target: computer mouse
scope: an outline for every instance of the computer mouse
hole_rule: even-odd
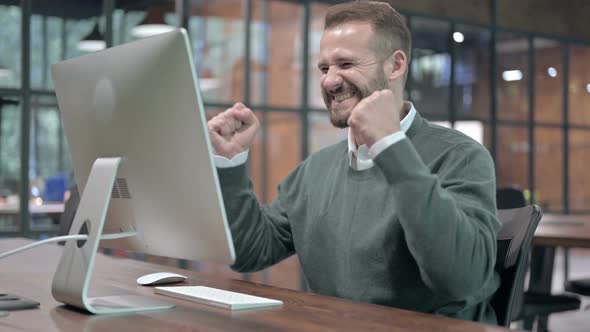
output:
[[[174,273],[168,272],[156,272],[158,273],[153,273],[141,276],[137,279],[137,283],[144,286],[153,285],[157,285],[174,283],[186,281],[187,277],[186,276]]]

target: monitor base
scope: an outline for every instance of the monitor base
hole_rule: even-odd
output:
[[[112,158],[98,158],[94,163],[90,173],[70,230],[69,235],[88,234],[88,238],[84,240],[72,240],[66,241],[65,247],[52,282],[52,295],[58,301],[87,311],[94,314],[132,313],[141,311],[169,309],[175,306],[172,304],[142,296],[130,295],[99,297],[91,298],[87,296],[96,257],[115,180],[122,158],[116,157]]]
[[[174,304],[143,296],[133,295],[123,295],[121,296],[109,296],[88,298],[88,302],[93,309],[94,309],[93,314],[102,314],[125,313],[154,310],[164,310],[174,308]]]

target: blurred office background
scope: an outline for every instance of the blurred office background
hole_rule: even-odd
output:
[[[321,148],[345,138],[347,132],[331,128],[321,97],[317,64],[325,11],[331,1],[230,0],[0,0],[0,236],[50,237],[59,231],[59,217],[73,181],[71,162],[50,73],[51,64],[180,26],[188,30],[208,116],[224,110],[237,101],[242,101],[256,111],[262,123],[262,132],[251,152],[250,169],[258,197],[265,202],[273,201],[278,184],[300,161]],[[413,56],[406,94],[425,118],[464,131],[487,147],[496,161],[498,186],[513,186],[523,189],[528,200],[541,206],[545,212],[572,214],[590,213],[590,176],[586,169],[590,159],[590,37],[587,20],[590,15],[590,1],[580,0],[391,0],[391,4],[406,17],[414,38]],[[266,271],[250,275],[237,275],[227,268],[199,262],[180,262],[185,267],[296,289],[304,288],[296,256]],[[170,264],[179,263],[161,258],[142,257]]]

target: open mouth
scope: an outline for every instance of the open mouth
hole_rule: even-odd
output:
[[[356,90],[352,90],[354,91],[350,91],[338,94],[332,94],[332,101],[335,101],[339,103],[344,101],[354,96],[356,92]]]

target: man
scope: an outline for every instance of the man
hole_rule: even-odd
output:
[[[209,121],[211,140],[217,155],[220,181],[237,255],[233,269],[244,272],[261,270],[297,252],[306,279],[312,291],[322,294],[472,320],[496,323],[495,315],[488,302],[499,284],[499,277],[494,271],[496,248],[496,234],[500,227],[495,210],[495,175],[493,162],[485,148],[456,131],[435,126],[420,117],[411,103],[401,100],[410,57],[411,39],[403,18],[387,4],[374,2],[333,5],[327,12],[320,50],[321,89],[333,125],[340,128],[350,127],[348,140],[326,148],[305,160],[280,184],[278,198],[268,206],[261,206],[256,199],[244,165],[248,150],[260,126],[252,111],[239,103]]]

